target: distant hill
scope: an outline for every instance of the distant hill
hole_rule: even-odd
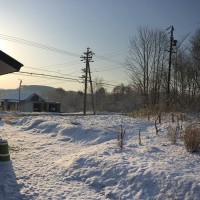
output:
[[[56,88],[48,86],[33,85],[28,85],[30,86],[23,86],[21,91],[24,92],[32,92],[40,94],[44,92],[50,92],[55,90]]]
[[[52,92],[57,88],[47,86],[35,85],[24,85],[26,86],[22,86],[21,91],[21,92],[25,92],[36,93],[40,95],[44,95],[43,94],[53,91]],[[9,93],[16,92],[20,91],[18,89],[18,88],[16,89],[0,89],[0,98],[4,96]]]

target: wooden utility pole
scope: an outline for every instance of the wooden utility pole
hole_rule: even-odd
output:
[[[19,111],[21,111],[20,105],[21,97],[21,87],[22,81],[23,80],[19,79],[20,82],[19,87]]]
[[[91,76],[90,65],[89,67],[89,79],[91,91],[92,99],[92,104],[94,115],[96,114],[94,103],[94,97],[93,88]]]
[[[171,74],[171,66],[172,60],[173,46],[176,46],[177,40],[174,40],[173,36],[174,28],[175,27],[171,26],[166,30],[171,29],[170,32],[170,47],[168,53],[169,51],[169,64],[168,73],[167,88],[167,108],[170,104],[170,90]]]
[[[84,52],[84,56],[81,56],[82,62],[83,60],[85,64],[86,62],[86,68],[83,70],[85,74],[85,76],[83,76],[85,79],[85,83],[84,81],[85,86],[84,93],[84,107],[83,114],[86,115],[86,111],[87,97],[87,89],[88,75],[89,72],[89,79],[91,90],[92,100],[92,104],[94,113],[95,115],[94,101],[93,92],[92,81],[91,77],[90,64],[88,63],[93,62],[91,57],[95,54],[91,51],[90,52],[90,47],[89,49],[88,47],[86,52]]]

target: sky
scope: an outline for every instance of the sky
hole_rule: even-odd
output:
[[[125,60],[128,55],[129,42],[131,37],[137,35],[137,28],[140,26],[147,26],[151,28],[157,28],[164,31],[169,27],[173,25],[175,29],[174,36],[177,40],[180,40],[189,33],[194,34],[196,29],[200,27],[200,0],[93,0],[0,0],[1,5],[0,20],[0,49],[23,64],[20,72],[34,73],[64,77],[70,79],[50,79],[50,77],[36,77],[35,75],[16,73],[0,76],[0,88],[8,89],[13,88],[18,88],[20,80],[22,80],[22,85],[43,85],[75,91],[83,90],[84,84],[80,78],[83,74],[82,70],[85,66],[85,62],[81,62],[80,56],[86,51],[88,47],[95,53],[93,60],[90,64],[92,80],[103,79],[106,89],[111,90],[115,86],[122,83],[128,84],[129,80],[127,72],[124,67]]]

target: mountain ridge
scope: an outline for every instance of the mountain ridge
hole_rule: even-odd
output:
[[[25,85],[21,87],[21,92],[26,93],[36,93],[40,95],[44,95],[46,93],[53,92],[57,89],[59,88],[50,87],[50,86],[34,85]],[[1,98],[6,95],[10,93],[17,92],[19,92],[19,88],[13,89],[4,89],[0,88],[0,96]]]

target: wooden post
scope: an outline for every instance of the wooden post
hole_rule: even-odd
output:
[[[139,128],[139,145],[143,144],[141,142],[141,131],[140,133],[141,130]]]
[[[175,122],[174,117],[174,113],[172,113],[172,123],[174,123]]]
[[[159,114],[155,121],[155,123],[156,135],[158,134],[157,121],[159,118]]]
[[[150,112],[148,110],[148,121],[150,121]]]
[[[159,115],[159,124],[161,124],[161,112]]]

